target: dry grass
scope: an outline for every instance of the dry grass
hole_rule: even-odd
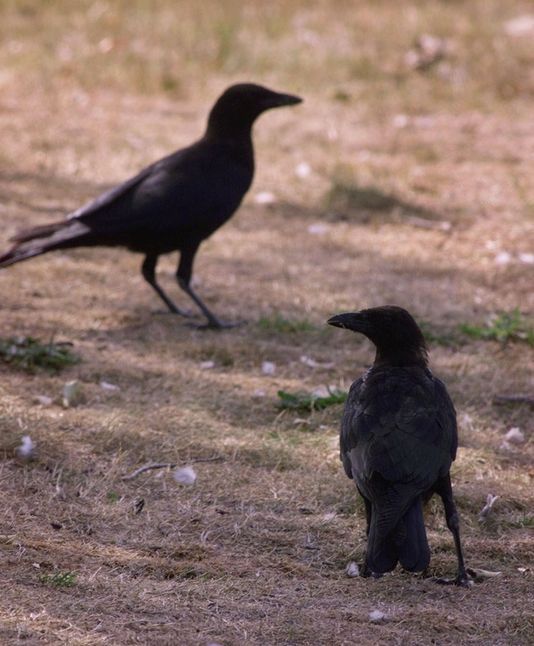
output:
[[[481,324],[496,310],[532,312],[532,269],[519,255],[532,252],[533,57],[530,37],[506,35],[504,23],[531,10],[528,2],[483,0],[468,2],[214,2],[0,2],[0,133],[0,210],[5,238],[19,227],[55,218],[156,158],[190,141],[201,130],[207,108],[220,89],[233,80],[249,78],[306,96],[304,106],[263,116],[256,129],[258,171],[253,189],[237,217],[203,246],[196,266],[202,292],[221,316],[250,319],[248,327],[221,333],[192,331],[175,318],[150,312],[160,306],[139,275],[140,258],[113,250],[80,250],[41,258],[0,273],[3,337],[22,335],[73,342],[83,361],[58,375],[41,372],[30,375],[0,363],[0,461],[2,582],[0,637],[1,643],[67,644],[527,644],[532,638],[532,421],[527,406],[493,406],[493,395],[532,390],[532,349],[527,343],[476,340],[458,332],[461,323]],[[308,414],[278,411],[276,391],[312,390],[323,383],[346,387],[371,359],[369,344],[322,325],[333,312],[389,302],[403,304],[416,314],[432,338],[432,367],[448,384],[459,413],[461,447],[453,475],[469,565],[503,573],[467,591],[445,588],[399,572],[375,582],[345,577],[347,561],[360,558],[365,541],[362,511],[350,481],[343,476],[336,451],[340,406]],[[403,55],[425,31],[450,40],[446,61],[423,73],[406,69]],[[453,546],[437,502],[427,510],[433,574],[454,572]],[[179,486],[167,472],[154,471],[127,482],[120,478],[148,460],[180,463],[213,456],[221,460],[194,464],[199,477],[194,487]],[[81,381],[85,401],[72,409],[33,404],[35,395],[59,396],[65,380]],[[26,433],[37,443],[38,459],[24,465],[13,458],[13,450]],[[515,450],[500,449],[504,433],[514,425],[524,430],[528,442]],[[481,528],[476,519],[489,491],[500,496],[489,523]],[[173,291],[174,258],[161,261],[162,281]],[[252,198],[262,190],[277,196],[275,204],[261,207]],[[337,367],[312,369],[299,361],[304,354]],[[372,609],[385,611],[386,621],[376,626],[367,620]],[[278,364],[273,378],[260,373],[263,359]],[[450,231],[422,227],[420,222],[451,222]],[[303,179],[292,172],[303,161],[312,173]],[[309,224],[326,224],[321,235],[308,233]],[[101,379],[121,386],[119,391],[102,390]],[[495,263],[500,252],[511,254],[508,264]],[[202,371],[200,363],[209,359],[216,367]]]

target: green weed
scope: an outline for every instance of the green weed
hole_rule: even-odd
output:
[[[534,515],[525,515],[509,523],[510,526],[515,528],[522,529],[534,529]]]
[[[460,331],[469,336],[476,339],[487,340],[495,340],[504,344],[510,340],[526,342],[529,346],[534,346],[534,329],[528,320],[523,317],[517,307],[511,312],[502,312],[491,316],[484,325],[460,324]]]
[[[328,395],[324,396],[314,394],[301,391],[295,393],[291,393],[281,390],[277,393],[280,400],[279,405],[281,409],[301,411],[307,411],[322,410],[333,405],[345,403],[347,396],[347,392],[336,389],[332,390],[328,389]]]
[[[15,366],[29,372],[35,372],[36,368],[41,368],[52,371],[57,372],[68,366],[78,363],[81,359],[70,350],[67,343],[55,343],[51,341],[48,343],[41,343],[37,338],[29,337],[15,337],[4,339],[0,339],[0,359],[7,363]]]
[[[75,585],[77,576],[75,572],[69,571],[59,571],[51,574],[42,574],[39,578],[40,582],[44,584],[59,588],[71,587]]]
[[[298,319],[290,320],[277,313],[271,316],[259,318],[258,325],[262,330],[283,334],[292,333],[298,333],[315,331],[317,329],[315,325],[305,319]]]

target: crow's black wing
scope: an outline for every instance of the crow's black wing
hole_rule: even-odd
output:
[[[199,234],[200,239],[207,236],[227,220],[239,205],[252,180],[253,166],[238,163],[227,155],[227,149],[202,140],[189,147],[176,152],[152,165],[127,182],[103,195],[81,210],[74,213],[72,218],[86,225],[92,233],[120,241],[122,237],[127,242],[130,237],[142,243],[152,241],[172,244],[178,236]]]
[[[118,200],[122,198],[136,187],[148,177],[153,172],[154,164],[145,168],[136,175],[132,177],[120,184],[108,190],[68,215],[66,219],[79,219],[83,220],[89,217],[93,214],[109,207]]]
[[[341,447],[345,470],[350,465],[350,471],[364,494],[374,475],[386,482],[407,485],[415,492],[420,493],[430,488],[438,478],[448,472],[455,451],[456,441],[455,413],[443,384],[434,378],[429,371],[418,368],[389,368],[372,369],[351,388],[342,424]],[[372,499],[372,492],[368,491],[368,497]]]
[[[456,458],[458,444],[457,425],[456,412],[452,401],[443,382],[437,378],[433,377],[435,388],[435,393],[438,412],[436,420],[442,430],[444,435],[450,443],[450,455],[453,462]]]
[[[356,440],[353,436],[353,428],[356,424],[362,412],[361,401],[361,396],[362,388],[366,375],[353,382],[349,391],[345,405],[341,423],[340,442],[340,458],[343,464],[347,476],[352,479],[353,478],[352,469],[352,465],[350,457],[350,451]]]

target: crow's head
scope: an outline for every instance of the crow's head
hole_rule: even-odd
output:
[[[375,364],[406,365],[427,365],[427,350],[423,334],[412,316],[405,309],[395,306],[383,306],[363,310],[353,313],[345,313],[334,316],[326,322],[330,325],[351,330],[363,334],[373,342],[377,350]]]
[[[302,98],[289,94],[279,93],[259,85],[250,83],[231,85],[217,100],[210,113],[208,123],[208,132],[215,134],[233,134],[249,130],[256,118],[263,112],[269,109],[297,104],[302,102]]]

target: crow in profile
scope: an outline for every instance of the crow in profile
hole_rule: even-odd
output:
[[[209,115],[206,131],[199,141],[152,164],[127,181],[104,193],[91,202],[72,213],[64,220],[22,231],[11,240],[16,244],[0,258],[0,268],[58,249],[93,246],[119,246],[143,254],[142,275],[164,302],[171,312],[186,316],[167,295],[156,281],[155,271],[158,258],[161,254],[179,250],[180,259],[176,275],[178,283],[205,315],[208,327],[219,328],[231,326],[222,322],[204,303],[191,286],[193,262],[200,244],[229,219],[239,206],[252,181],[254,172],[254,155],[252,139],[252,126],[257,117],[266,110],[301,103],[301,98],[292,95],[279,93],[255,84],[238,84],[230,87],[218,98]]]
[[[454,580],[437,579],[442,583],[453,583],[464,586],[469,585],[461,548],[458,516],[453,498],[449,470],[457,452],[457,430],[455,409],[443,383],[432,374],[428,367],[427,350],[421,330],[407,310],[393,306],[385,306],[334,316],[328,320],[328,324],[361,333],[371,340],[377,349],[373,366],[351,386],[341,424],[340,453],[346,475],[354,481],[366,507],[368,544],[362,575],[380,574],[393,570],[398,562],[408,571],[423,571],[429,566],[430,554],[423,518],[423,504],[436,492],[443,501],[447,525],[453,535],[458,562],[457,576]]]

